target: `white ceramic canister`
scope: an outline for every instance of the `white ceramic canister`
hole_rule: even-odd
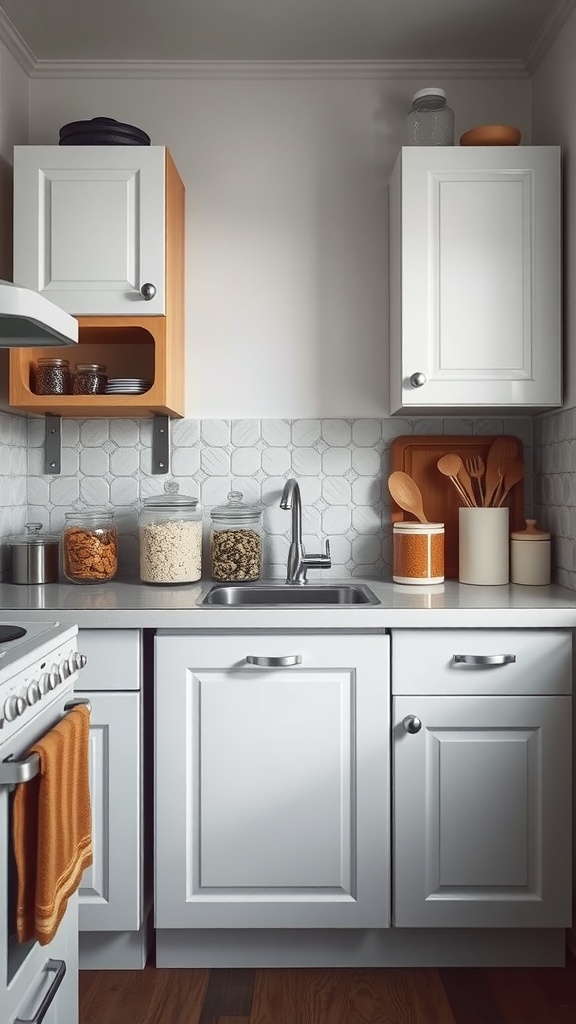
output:
[[[526,529],[522,531],[512,532],[510,548],[511,554],[511,582],[516,584],[531,585],[546,585],[550,583],[551,570],[550,563],[551,546],[550,533],[536,529],[536,520],[526,518]]]
[[[393,581],[400,584],[428,585],[442,583],[444,579],[444,523],[397,522],[393,528]]]
[[[459,512],[459,582],[477,585],[503,585],[509,583],[509,509],[505,507],[488,508],[484,507],[460,507]]]

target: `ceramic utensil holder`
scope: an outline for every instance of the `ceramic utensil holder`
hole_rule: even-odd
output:
[[[459,582],[477,585],[503,585],[509,583],[509,509],[505,507],[488,508],[482,507],[460,507],[459,512]]]

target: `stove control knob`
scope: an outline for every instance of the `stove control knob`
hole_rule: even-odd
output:
[[[17,702],[18,698],[14,696],[10,696],[5,700],[3,708],[4,719],[9,722],[14,721],[18,714],[17,707]]]
[[[49,674],[48,679],[48,686],[49,690],[54,690],[59,683],[60,679],[58,668],[56,665],[53,665],[52,669]]]
[[[60,663],[58,668],[58,672],[59,682],[63,682],[71,675],[67,659]]]
[[[28,705],[31,706],[40,700],[41,696],[40,687],[40,683],[37,681],[33,681],[27,688],[26,694],[27,698]]]
[[[49,675],[46,671],[41,676],[38,684],[40,697],[44,696],[48,692],[50,688],[49,681]]]
[[[76,651],[72,657],[74,665],[74,670],[79,670],[84,669],[87,663],[87,656]]]
[[[16,697],[16,712],[17,716],[23,715],[27,708],[27,704],[25,699],[21,696]]]

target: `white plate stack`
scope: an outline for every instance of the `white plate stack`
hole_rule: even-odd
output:
[[[149,390],[152,385],[152,381],[138,378],[109,378],[107,384],[105,393],[111,395],[115,394],[132,395],[137,395],[142,394]]]

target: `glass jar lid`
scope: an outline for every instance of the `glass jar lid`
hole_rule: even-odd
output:
[[[24,534],[15,536],[9,539],[10,546],[18,546],[20,545],[28,547],[33,546],[43,546],[47,544],[51,544],[58,543],[58,537],[46,534],[42,534],[43,525],[40,523],[26,523],[25,526],[26,533]]]
[[[412,103],[429,100],[433,102],[436,98],[439,101],[446,101],[446,95],[445,90],[439,87],[427,87],[416,91],[413,96]]]
[[[115,515],[115,509],[96,509],[92,510],[74,511],[65,513],[65,520],[69,522],[87,523],[95,521],[99,522],[110,521],[114,519]]]
[[[198,499],[189,495],[179,494],[179,484],[174,481],[166,481],[164,484],[164,494],[154,495],[144,498],[143,503],[146,509],[152,509],[189,508],[195,509],[198,503]]]
[[[37,360],[38,365],[56,367],[63,367],[68,368],[70,364],[69,365],[69,360],[63,358],[51,357],[39,357]]]
[[[227,496],[228,500],[227,504],[217,506],[211,510],[211,517],[215,522],[228,520],[232,520],[240,522],[254,522],[258,520],[262,511],[262,507],[259,503],[249,504],[242,503],[243,493],[234,490],[229,492]]]
[[[106,368],[104,364],[88,363],[81,363],[76,365],[76,371],[87,371],[97,373],[105,373]]]

